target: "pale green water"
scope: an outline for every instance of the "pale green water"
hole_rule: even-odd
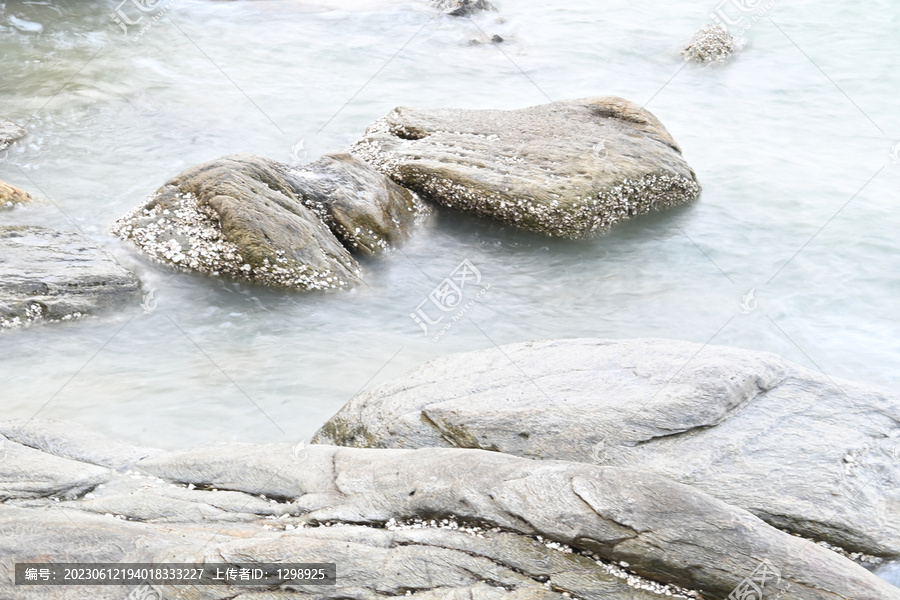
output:
[[[476,20],[487,36],[498,33],[508,40],[501,47],[466,44],[480,33],[475,25],[398,2],[369,11],[313,11],[295,2],[217,2],[180,0],[148,32],[132,43],[108,18],[116,2],[8,2],[0,5],[0,114],[26,124],[30,132],[0,165],[0,177],[56,204],[16,211],[1,218],[79,228],[100,240],[155,293],[159,307],[148,315],[138,306],[99,319],[1,334],[3,417],[69,418],[140,443],[172,449],[212,440],[299,442],[360,389],[447,353],[547,337],[666,337],[772,351],[828,374],[892,388],[900,381],[900,283],[897,196],[900,168],[888,155],[900,138],[898,115],[900,5],[886,1],[857,5],[833,0],[780,2],[765,17],[748,32],[749,46],[726,68],[682,67],[677,52],[717,4],[681,1],[574,3],[548,8],[533,0],[498,3],[506,23],[496,24],[496,15]],[[186,167],[232,152],[251,152],[290,162],[290,150],[302,138],[309,160],[352,143],[369,123],[398,105],[510,108],[606,93],[648,104],[678,141],[705,189],[699,203],[636,220],[593,242],[555,242],[461,215],[439,212],[401,252],[366,264],[368,285],[345,295],[311,296],[253,288],[170,271],[148,262],[104,233],[112,221]],[[408,315],[465,258],[478,267],[491,290],[453,328],[433,343]],[[739,303],[752,288],[759,308],[745,315]]]

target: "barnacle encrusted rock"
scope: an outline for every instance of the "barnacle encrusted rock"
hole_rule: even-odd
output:
[[[330,586],[306,586],[286,581],[251,587],[234,579],[221,585],[162,587],[161,597],[193,600],[357,599],[409,597],[419,600],[619,600],[708,599],[729,597],[804,600],[896,600],[898,590],[844,557],[810,541],[780,532],[752,515],[693,488],[637,469],[534,460],[472,449],[378,450],[290,444],[215,444],[169,453],[117,445],[131,460],[115,467],[90,444],[72,452],[64,423],[38,424],[39,432],[29,433],[30,423],[0,424],[0,445],[0,567],[11,573],[13,562],[118,562],[263,564],[308,562],[337,563],[337,581]],[[66,586],[43,586],[39,595],[0,577],[0,597],[11,600],[71,598]],[[99,600],[123,599],[129,590],[96,585],[89,597]]]
[[[5,329],[33,324],[42,321],[68,321],[130,302],[139,303],[139,284],[136,278],[93,242],[81,234],[31,226],[0,226],[0,328]]]
[[[0,180],[0,210],[7,208],[11,208],[17,205],[33,202],[33,197],[27,192]]]
[[[5,150],[12,142],[17,140],[26,135],[26,130],[15,123],[3,117],[0,117],[0,151]]]
[[[711,24],[703,27],[696,33],[689,44],[682,51],[682,55],[686,61],[702,63],[723,63],[730,59],[737,49],[735,41],[730,32],[724,26]]]
[[[374,254],[406,239],[419,207],[413,196],[364,163],[347,155],[327,156],[306,167],[294,167],[259,156],[231,155],[188,169],[165,184],[146,202],[121,218],[113,225],[113,233],[136,244],[151,257],[184,268],[273,286],[315,290],[347,288],[361,281],[360,267],[350,252]]]
[[[564,101],[511,111],[450,109],[424,110],[399,107],[370,126],[363,137],[350,150],[401,185],[439,204],[492,218],[528,230],[565,238],[582,238],[606,230],[615,223],[646,212],[691,201],[700,194],[700,186],[675,141],[653,114],[617,96]]]
[[[669,340],[618,340],[582,339],[531,342],[441,357],[397,379],[372,388],[354,397],[318,431],[314,442],[383,448],[460,447],[488,449],[524,457],[593,463],[645,470],[697,487],[730,504],[744,508],[777,527],[858,552],[885,557],[900,555],[900,396],[852,382],[835,380],[791,363],[773,354]]]

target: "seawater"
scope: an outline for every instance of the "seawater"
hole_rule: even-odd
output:
[[[34,223],[85,231],[139,276],[155,310],[134,306],[97,318],[0,334],[3,418],[65,418],[140,444],[173,449],[210,441],[300,442],[356,393],[442,355],[541,338],[596,337],[662,337],[770,351],[829,375],[893,389],[898,384],[900,213],[896,208],[900,166],[889,154],[900,138],[898,113],[900,4],[872,1],[865,11],[835,0],[777,2],[745,32],[746,46],[733,63],[717,68],[682,64],[678,51],[718,6],[718,2],[616,0],[555,6],[533,0],[497,1],[500,11],[468,20],[434,15],[427,7],[399,2],[366,3],[230,2],[175,0],[125,31],[110,18],[118,2],[0,2],[0,114],[26,124],[30,135],[10,148],[0,167],[0,178],[43,198],[43,204],[0,215],[4,222]],[[345,294],[315,295],[264,289],[173,271],[149,262],[107,233],[110,224],[175,174],[198,163],[238,151],[303,163],[350,145],[370,123],[396,106],[511,109],[555,100],[611,94],[647,105],[677,139],[705,190],[696,204],[638,218],[591,242],[556,241],[443,209],[435,212],[402,250],[364,263],[367,284]],[[486,292],[436,340],[410,316],[465,259],[477,268]],[[476,43],[497,34],[503,44]]]

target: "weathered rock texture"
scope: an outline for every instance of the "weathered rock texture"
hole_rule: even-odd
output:
[[[377,450],[316,446],[222,444],[178,452],[158,452],[132,462],[124,471],[72,459],[92,452],[66,450],[61,436],[45,424],[40,435],[15,437],[39,446],[31,449],[3,437],[0,480],[0,562],[7,573],[13,562],[73,561],[266,563],[279,562],[336,562],[339,582],[334,588],[290,586],[263,589],[232,586],[162,588],[165,597],[273,600],[284,598],[372,599],[410,594],[419,599],[561,599],[564,594],[584,599],[637,600],[686,595],[689,587],[709,598],[722,598],[740,585],[765,559],[771,567],[766,598],[784,589],[796,600],[897,600],[899,591],[840,555],[772,528],[754,516],[685,485],[641,471],[557,461],[534,461],[498,453],[459,449]],[[65,598],[66,588],[15,588],[7,577],[0,578],[0,596],[8,598]],[[124,589],[90,587],[91,598],[122,598]]]
[[[446,109],[426,110],[399,107],[370,126],[351,151],[402,185],[439,204],[481,215],[528,230],[566,238],[588,237],[632,216],[694,200],[701,192],[696,177],[682,156],[679,146],[652,113],[619,97],[604,97],[565,101],[511,111]]]
[[[233,155],[190,168],[165,184],[146,203],[121,218],[113,227],[113,233],[138,245],[148,256],[183,268],[275,286],[305,289],[344,289],[361,281],[360,267],[350,253],[373,254],[406,240],[419,206],[412,195],[355,158],[345,154],[327,156],[305,167],[294,167],[259,156]]]
[[[686,61],[701,63],[723,63],[729,60],[737,50],[736,42],[730,32],[720,25],[706,25],[696,33],[689,44],[682,51],[682,55]]]
[[[7,208],[11,208],[17,205],[29,203],[33,201],[33,197],[27,192],[0,180],[0,210]]]
[[[378,448],[416,448],[438,446],[487,449],[524,457],[589,462],[650,471],[696,487],[731,504],[745,508],[775,526],[851,550],[881,556],[900,555],[900,398],[859,384],[833,380],[770,354],[666,340],[559,340],[521,344],[444,357],[356,396],[318,431],[315,442]]]
[[[121,267],[114,259],[83,235],[31,226],[0,226],[0,328],[9,328],[46,320],[52,321],[67,320],[93,314],[131,302],[139,302],[139,283],[133,275]]]
[[[491,3],[486,0],[432,0],[434,6],[445,13],[455,16],[468,16],[475,13],[483,11],[495,11],[496,9]]]

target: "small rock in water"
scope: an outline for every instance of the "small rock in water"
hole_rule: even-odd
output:
[[[682,55],[686,61],[702,63],[723,63],[730,59],[735,52],[737,48],[734,38],[722,25],[706,25],[696,33],[689,44],[682,51]]]
[[[479,11],[495,11],[496,9],[491,3],[486,0],[434,0],[433,5],[447,14],[455,16],[468,16],[473,13]]]
[[[497,43],[502,43],[504,40],[504,38],[496,34],[491,37],[492,42]]]

